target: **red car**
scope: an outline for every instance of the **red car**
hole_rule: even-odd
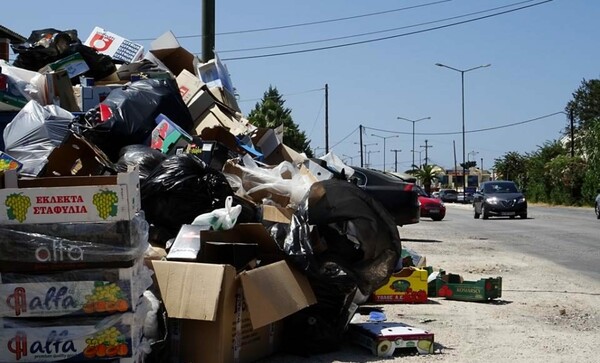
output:
[[[435,221],[441,221],[445,216],[446,212],[446,208],[442,200],[437,198],[433,198],[426,193],[420,186],[414,184],[413,190],[417,192],[420,205],[420,217],[428,217]]]

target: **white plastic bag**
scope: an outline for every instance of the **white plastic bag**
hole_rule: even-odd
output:
[[[232,206],[233,200],[232,196],[227,196],[225,203],[225,208],[217,209],[211,212],[202,214],[195,218],[191,225],[199,225],[210,226],[214,230],[227,230],[233,228],[235,225],[238,217],[242,210],[242,205]]]

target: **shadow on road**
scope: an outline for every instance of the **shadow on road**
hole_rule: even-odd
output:
[[[404,242],[412,242],[431,243],[441,243],[444,241],[432,239],[419,239],[405,238],[401,238],[401,241]]]

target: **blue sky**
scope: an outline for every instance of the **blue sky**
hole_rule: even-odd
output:
[[[380,170],[384,165],[384,137],[386,168],[405,170],[412,164],[412,123],[396,117],[415,120],[430,117],[415,124],[415,163],[424,162],[426,151],[430,162],[449,168],[462,161],[461,73],[434,65],[440,63],[463,70],[487,64],[492,66],[465,72],[465,158],[491,169],[494,160],[510,151],[531,152],[548,141],[558,139],[569,121],[561,112],[583,80],[599,78],[598,18],[600,2],[588,0],[521,1],[517,0],[400,0],[356,1],[352,0],[252,1],[216,0],[216,50],[227,66],[239,95],[240,108],[247,115],[270,85],[276,87],[283,96],[295,122],[305,131],[318,155],[325,151],[325,83],[329,89],[329,148],[356,166],[359,162],[359,125],[364,126],[363,143],[367,144],[364,162]],[[25,12],[25,2],[7,2],[3,7],[0,23],[26,37],[34,30],[51,27],[62,30],[76,29],[83,41],[97,25],[144,45],[170,29],[188,51],[201,54],[202,1],[105,0],[101,4],[91,5],[81,1],[63,0],[59,6]],[[235,58],[335,46],[364,41],[363,44],[278,56],[239,59]],[[536,6],[458,25],[447,25],[530,5]],[[300,42],[308,44],[285,47],[280,45]],[[320,24],[289,27],[285,26],[316,22]],[[275,26],[277,30],[248,32]],[[271,47],[247,52],[234,50]],[[332,38],[344,38],[336,41],[324,41]]]

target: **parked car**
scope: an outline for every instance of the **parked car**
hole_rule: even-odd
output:
[[[474,210],[474,218],[478,219],[481,215],[483,219],[487,219],[491,216],[507,216],[514,219],[517,214],[523,219],[527,219],[527,202],[523,193],[519,191],[516,185],[513,181],[503,180],[496,180],[482,183],[474,196],[473,206]]]
[[[600,190],[599,190],[597,195],[595,199],[595,207],[594,205],[595,212],[597,219],[600,219]]]
[[[409,224],[418,223],[420,218],[420,208],[418,195],[414,188],[414,184],[405,182],[398,178],[373,169],[357,167],[353,166],[354,173],[352,176],[357,185],[377,200],[389,211],[397,225],[401,226]]]
[[[457,202],[458,200],[458,193],[456,190],[452,189],[441,189],[439,192],[439,196],[442,201],[445,202]]]
[[[417,191],[420,204],[420,218],[428,217],[435,221],[441,221],[445,216],[446,212],[446,208],[444,202],[427,194],[424,189],[416,185],[412,188]]]
[[[405,182],[397,176],[389,175],[381,171],[371,169],[352,166],[353,172],[349,180],[365,191],[386,208],[398,226],[410,224],[418,223],[420,219],[420,206],[417,192],[413,188],[414,184]],[[328,166],[326,161],[316,158],[310,159],[333,173],[334,177],[344,179],[349,179],[343,175],[332,167]]]
[[[467,192],[463,194],[462,192],[458,192],[457,197],[457,203],[467,204],[471,204],[473,201],[474,197],[473,193]]]

